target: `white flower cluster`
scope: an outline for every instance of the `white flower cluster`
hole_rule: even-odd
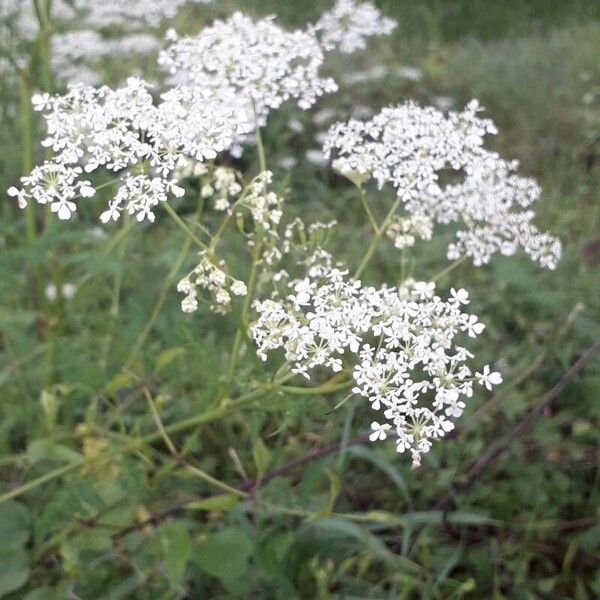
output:
[[[52,49],[51,56],[54,75],[64,82],[97,84],[102,80],[98,68],[103,61],[109,58],[147,55],[158,50],[160,43],[155,31],[164,21],[173,19],[185,5],[210,3],[214,0],[107,0],[90,2],[90,0],[52,0],[49,17],[53,23]],[[34,0],[1,0],[0,5],[0,38],[9,35],[16,39],[33,41],[38,33],[39,27]],[[7,48],[13,44],[2,43]]]
[[[353,0],[337,0],[333,8],[323,14],[313,27],[324,49],[329,50],[337,49],[344,53],[351,53],[366,47],[366,38],[373,36],[390,35],[397,25],[395,20],[387,17],[383,17],[380,11],[370,2],[357,2]]]
[[[10,188],[9,194],[18,198],[20,206],[24,206],[30,198],[41,204],[49,204],[61,219],[69,219],[76,208],[76,198],[93,196],[96,189],[88,179],[81,179],[83,172],[88,174],[100,168],[118,174],[121,185],[101,218],[103,223],[118,219],[122,211],[135,215],[138,221],[154,220],[153,209],[171,194],[180,196],[184,193],[173,174],[181,158],[186,157],[200,162],[215,157],[217,153],[227,148],[240,132],[240,124],[228,108],[203,96],[200,91],[173,89],[163,95],[160,103],[155,105],[145,82],[131,77],[125,86],[115,91],[105,86],[98,89],[81,85],[72,86],[66,95],[52,97],[45,95],[34,98],[35,107],[45,113],[48,135],[43,144],[54,151],[54,157],[34,169],[31,174],[21,179],[23,189]]]
[[[149,33],[143,32],[130,32],[120,37],[108,38],[98,31],[90,29],[76,29],[55,34],[52,38],[51,65],[54,74],[61,82],[96,85],[102,82],[102,74],[99,66],[105,61],[115,58],[119,59],[146,56],[157,51],[160,46],[159,38]]]
[[[398,195],[406,201],[415,198],[437,184],[439,172],[444,169],[461,170],[481,155],[484,135],[498,132],[491,120],[477,118],[479,104],[473,100],[462,113],[452,112],[446,115],[432,107],[422,107],[411,101],[401,105],[385,108],[368,122],[355,119],[333,125],[328,132],[323,147],[327,158],[335,154],[334,167],[345,175],[353,173],[373,177],[381,188],[387,181],[396,188]]]
[[[414,466],[419,465],[421,455],[430,449],[432,440],[442,437],[454,428],[453,421],[461,415],[465,406],[461,398],[472,396],[474,379],[488,388],[501,382],[501,376],[486,366],[481,373],[474,374],[466,362],[472,355],[468,350],[455,344],[455,337],[462,332],[475,339],[485,328],[476,316],[462,312],[462,306],[470,301],[466,290],[452,290],[450,299],[444,300],[435,293],[435,284],[426,282],[407,282],[399,288],[363,287],[360,281],[349,280],[346,271],[319,264],[309,269],[307,277],[288,283],[289,294],[283,301],[275,297],[254,303],[258,318],[251,328],[259,357],[265,361],[269,351],[283,348],[286,360],[293,364],[293,371],[308,377],[311,370],[321,366],[338,373],[353,356],[358,358],[353,370],[354,393],[367,399],[386,421],[383,425],[374,421],[372,439],[384,439],[390,429],[395,433],[398,452],[411,451]]]
[[[406,205],[407,210],[413,213],[413,218],[421,217],[443,223],[459,222],[467,226],[456,233],[456,241],[449,245],[447,256],[452,261],[464,255],[471,257],[476,267],[487,263],[496,251],[506,256],[514,255],[520,247],[532,259],[545,268],[555,269],[561,256],[561,241],[547,232],[542,232],[532,223],[535,213],[529,207],[540,198],[541,189],[535,180],[517,174],[518,161],[508,162],[491,153],[486,153],[482,158],[467,169],[466,177],[462,183],[444,187],[433,187],[430,194],[424,194],[422,198],[409,201]]]
[[[471,101],[463,112],[450,112],[446,115],[433,107],[422,107],[413,102],[384,109],[370,121],[351,120],[331,126],[324,143],[326,157],[334,156],[333,166],[355,182],[373,177],[380,187],[391,182],[413,219],[420,219],[425,235],[418,235],[428,240],[430,223],[437,222],[444,224],[460,221],[466,227],[457,233],[457,241],[448,248],[448,257],[453,259],[463,255],[471,256],[475,265],[487,263],[494,252],[513,254],[519,246],[534,260],[551,269],[555,267],[561,252],[560,241],[547,233],[542,233],[531,223],[534,213],[528,207],[539,198],[540,190],[535,180],[516,175],[517,163],[504,161],[498,155],[483,149],[485,133],[494,134],[498,132],[492,121],[476,116],[480,109],[477,101]],[[388,232],[394,241],[399,240],[400,247],[410,245],[404,237],[398,238],[398,222]],[[463,179],[459,184],[444,184],[444,176],[448,172]]]
[[[252,216],[255,226],[260,227],[263,234],[276,230],[280,222],[283,213],[282,209],[283,201],[275,192],[268,190],[268,186],[272,183],[272,172],[268,171],[264,171],[253,180],[248,187],[241,204],[249,210]]]
[[[414,246],[417,239],[430,240],[432,236],[433,228],[433,224],[431,220],[428,216],[412,215],[402,217],[395,215],[392,219],[386,231],[386,235],[391,239],[396,248],[401,249]]]
[[[171,73],[174,82],[192,86],[198,86],[219,98],[226,97],[228,101],[236,99],[240,110],[245,111],[263,123],[271,109],[275,109],[288,99],[295,99],[301,108],[306,109],[313,105],[318,97],[324,93],[337,91],[337,87],[332,79],[322,77],[319,72],[323,61],[323,53],[318,41],[313,34],[301,31],[287,31],[275,24],[272,17],[254,21],[241,13],[237,12],[226,20],[218,20],[194,37],[178,38],[174,31],[169,34],[172,44],[159,56],[159,63]]]
[[[226,211],[231,207],[230,198],[238,196],[242,190],[242,186],[239,182],[239,176],[235,170],[227,167],[219,166],[214,169],[210,178],[203,183],[201,190],[201,195],[205,198],[216,196],[214,206],[217,211]]]
[[[130,29],[134,26],[159,27],[163,21],[174,18],[182,7],[188,4],[209,4],[215,0],[126,0],[103,0],[99,2],[91,2],[87,0],[73,0],[74,7],[82,14],[85,21],[89,26],[97,29],[115,27]]]
[[[235,204],[239,224],[244,222],[244,211],[250,214],[251,224],[242,226],[250,247],[260,243],[259,249],[263,274],[270,272],[273,266],[279,262],[288,250],[286,242],[281,240],[279,227],[283,213],[284,198],[268,188],[272,182],[273,174],[269,171],[264,171],[254,178],[248,185]]]
[[[212,301],[210,309],[219,314],[225,314],[230,310],[232,295],[239,296],[244,296],[248,293],[245,283],[230,276],[224,271],[224,262],[209,259],[205,252],[200,253],[201,260],[191,273],[178,282],[177,290],[186,295],[181,304],[182,311],[188,313],[195,312],[198,308],[198,288],[205,289],[210,294]]]

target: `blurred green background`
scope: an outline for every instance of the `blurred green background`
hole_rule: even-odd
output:
[[[525,418],[585,350],[600,338],[600,3],[593,0],[379,0],[380,9],[400,22],[392,37],[371,40],[367,50],[350,56],[330,55],[326,66],[341,88],[305,114],[290,105],[273,115],[265,132],[267,159],[295,211],[311,218],[335,218],[341,223],[332,247],[354,265],[360,258],[368,231],[352,186],[312,159],[320,133],[334,120],[366,115],[409,97],[448,110],[477,97],[501,130],[489,145],[521,161],[523,173],[536,177],[545,191],[537,209],[537,223],[562,237],[565,255],[556,272],[542,271],[524,257],[496,258],[485,269],[462,265],[440,287],[463,286],[471,291],[474,311],[488,327],[475,346],[476,359],[502,369],[505,381],[494,398],[479,392],[467,408],[458,437],[436,444],[420,469],[410,470],[408,457],[394,453],[394,444],[345,443],[364,433],[370,421],[369,408],[352,401],[333,411],[339,397],[275,396],[259,407],[172,436],[187,462],[236,488],[264,478],[255,491],[262,504],[221,495],[168,452],[160,438],[134,451],[118,451],[134,438],[157,430],[143,390],[149,389],[165,425],[210,408],[219,386],[218,374],[231,343],[231,324],[209,313],[182,316],[174,287],[163,284],[183,248],[181,234],[165,219],[122,235],[119,227],[98,229],[95,209],[70,223],[50,222],[32,247],[24,243],[24,218],[4,193],[0,233],[0,494],[50,473],[61,474],[0,506],[0,597],[46,600],[57,598],[359,598],[592,599],[600,597],[600,473],[599,468],[600,360],[591,360],[509,446],[474,478],[467,476],[472,465]],[[329,1],[224,0],[198,9],[177,24],[179,31],[192,32],[238,8],[256,16],[273,13],[290,26],[303,26],[329,7]],[[0,191],[15,183],[20,175],[21,136],[17,87],[8,79],[0,85]],[[432,244],[414,249],[407,268],[423,279],[439,270],[448,238],[441,235]],[[378,254],[371,279],[395,283],[400,279],[398,256],[390,247]],[[31,273],[45,282],[75,283],[75,294],[47,294],[41,306],[32,304]],[[135,345],[162,293],[165,302],[139,353]],[[240,390],[250,385],[252,358],[248,352],[238,372]],[[256,158],[250,148],[238,166],[255,173]],[[192,201],[179,207],[183,215],[194,210]],[[190,251],[179,273],[194,262]],[[106,72],[117,81],[123,72]],[[109,461],[97,459],[112,450]]]

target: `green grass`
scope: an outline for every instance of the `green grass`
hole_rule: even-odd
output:
[[[339,95],[321,101],[345,119],[358,103],[375,109],[411,97],[429,103],[444,95],[458,107],[477,96],[501,128],[493,146],[522,162],[523,171],[538,178],[544,189],[537,221],[562,237],[566,254],[556,272],[543,272],[524,258],[496,259],[484,270],[462,265],[441,287],[463,285],[471,290],[475,312],[489,327],[476,347],[478,360],[504,364],[505,380],[496,402],[478,393],[460,424],[469,428],[456,438],[435,445],[421,469],[413,471],[392,445],[340,447],[269,480],[257,492],[257,501],[239,501],[200,479],[172,458],[159,436],[135,449],[130,443],[157,431],[143,389],[148,388],[166,427],[212,408],[220,386],[218,374],[228,356],[233,332],[222,318],[209,314],[182,316],[176,291],[172,288],[142,351],[126,372],[122,369],[185,239],[165,218],[151,227],[137,227],[108,254],[102,254],[112,238],[99,239],[94,232],[96,209],[70,224],[53,223],[30,249],[24,243],[24,216],[5,203],[0,228],[0,494],[82,460],[89,462],[0,506],[0,590],[16,589],[6,597],[42,600],[66,597],[99,598],[250,598],[594,599],[600,596],[600,476],[598,467],[600,368],[598,357],[576,376],[546,411],[465,489],[467,468],[524,417],[587,347],[600,339],[600,64],[600,6],[594,1],[423,2],[390,0],[379,5],[403,23],[392,39],[376,41],[360,56],[332,59],[327,66],[340,81],[349,73],[383,64],[388,75],[367,84],[343,84]],[[333,412],[338,397],[268,395],[258,409],[232,411],[225,418],[172,434],[175,444],[192,464],[233,487],[321,448],[364,433],[370,411],[351,401]],[[267,158],[290,153],[300,161],[294,173],[276,173],[289,186],[292,211],[342,222],[332,247],[358,265],[367,229],[351,186],[303,159],[306,145],[316,147],[311,119],[290,108],[273,117],[266,132]],[[18,177],[19,132],[11,107],[14,89],[1,90],[4,127],[0,128],[0,189],[6,189]],[[41,269],[47,281],[59,264],[63,279],[80,283],[78,294],[70,302],[34,305],[30,273]],[[322,1],[299,11],[297,3],[271,0],[243,2],[248,11],[280,13],[282,20],[299,26],[329,3]],[[412,269],[425,278],[439,269],[444,239],[411,256]],[[383,251],[376,256],[377,279],[395,282],[400,278],[397,254]],[[253,359],[249,351],[236,373],[240,395],[249,392]],[[423,78],[416,82],[397,76],[398,65],[421,68]],[[297,115],[308,128],[298,136],[286,127],[289,116]],[[451,490],[457,490],[446,516],[435,507]],[[214,11],[225,16],[237,2],[218,2]],[[249,173],[256,169],[251,151],[241,164]],[[200,17],[184,23],[190,29],[200,27]],[[112,451],[109,462],[92,462]],[[217,494],[208,506],[196,503]]]

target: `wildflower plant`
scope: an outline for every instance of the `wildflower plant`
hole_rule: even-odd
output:
[[[353,265],[327,247],[332,236],[345,237],[336,224],[300,219],[268,167],[261,132],[270,113],[289,100],[308,111],[324,93],[334,93],[338,86],[326,73],[326,54],[334,48],[346,53],[364,48],[368,36],[389,34],[396,24],[368,3],[338,0],[333,9],[304,30],[287,31],[272,17],[256,20],[238,12],[188,38],[171,31],[157,62],[167,75],[165,85],[154,88],[140,77],[131,77],[119,88],[73,84],[64,95],[38,94],[32,100],[46,121],[48,158],[8,190],[22,208],[31,203],[48,205],[61,221],[75,218],[82,203],[96,207],[96,197],[106,198],[97,218],[107,227],[124,216],[152,224],[162,211],[174,221],[196,248],[196,265],[177,283],[183,313],[212,311],[232,321],[236,332],[223,374],[218,406],[233,399],[242,384],[235,381],[242,361],[252,379],[249,405],[272,392],[291,395],[347,393],[359,400],[373,413],[364,424],[373,442],[390,438],[399,453],[409,452],[416,468],[433,444],[454,429],[467,404],[482,388],[489,390],[503,380],[499,372],[480,361],[469,347],[471,340],[484,334],[485,325],[467,309],[471,296],[463,287],[440,288],[439,277],[426,273],[407,273],[399,280],[370,283],[373,255],[382,244],[416,252],[436,234],[438,225],[456,224],[455,240],[448,246],[446,275],[467,256],[476,267],[487,264],[493,254],[512,255],[520,248],[543,267],[553,269],[560,257],[560,241],[534,226],[532,206],[541,196],[537,182],[518,173],[518,164],[485,148],[486,136],[499,133],[474,99],[461,112],[445,112],[410,101],[384,108],[370,120],[353,119],[332,125],[324,140],[323,158],[357,187],[356,208],[361,204],[371,236],[361,261]],[[241,140],[255,144],[260,169],[250,179],[230,163]],[[396,193],[382,220],[376,216],[386,196],[367,187],[372,178],[380,189],[390,185]],[[125,7],[103,2],[92,18],[106,24]],[[198,202],[198,216],[213,216],[193,223],[179,210],[183,201]],[[231,247],[246,249],[249,259],[245,273],[231,257]],[[145,12],[138,16],[153,22],[160,17]],[[244,407],[244,394],[236,401]],[[248,359],[254,351],[259,361]]]

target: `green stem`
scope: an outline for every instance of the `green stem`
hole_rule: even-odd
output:
[[[258,120],[258,116],[254,100],[251,101],[253,106],[255,121],[255,136],[258,153],[260,169],[262,173],[267,170],[265,154],[261,131]]]
[[[450,273],[456,268],[462,264],[468,259],[468,255],[464,255],[458,259],[454,261],[447,267],[436,274],[431,280],[435,282],[441,279]]]
[[[379,227],[372,211],[369,205],[368,200],[366,196],[365,190],[361,187],[359,187],[360,196],[361,202],[370,221],[376,235],[379,233]]]
[[[199,238],[195,235],[187,225],[179,216],[176,212],[168,202],[164,202],[163,205],[166,211],[176,224],[189,236],[191,240],[204,250],[210,251],[210,248]]]
[[[207,483],[222,490],[245,498],[247,494],[219,480],[208,473],[186,462],[181,455],[165,429],[156,406],[148,389],[144,388],[144,393],[154,420],[162,438],[173,457],[179,462],[183,461],[185,470]]]
[[[33,167],[33,113],[31,103],[32,90],[29,73],[22,73],[20,80],[20,101],[21,123],[22,154],[21,159],[21,171],[23,175],[28,175],[31,171]],[[35,203],[29,200],[26,210],[26,236],[29,247],[34,245],[37,235],[36,212]]]
[[[327,384],[317,387],[308,387],[306,388],[294,386],[283,386],[279,389],[283,392],[294,395],[322,395],[347,389],[353,385],[355,381],[352,380],[346,381],[336,384]]]
[[[238,329],[235,336],[228,367],[226,375],[226,389],[228,389],[234,376],[235,370],[237,363],[238,355],[246,338],[244,330],[247,326],[246,319],[252,300],[256,283],[258,271],[258,267],[260,260],[261,244],[257,243],[254,250],[247,286],[247,292],[242,309]]]
[[[401,202],[401,198],[399,196],[395,201],[375,235],[374,235],[362,261],[354,275],[355,279],[359,278],[362,274],[370,261],[382,237]]]
[[[41,6],[39,0],[34,0],[34,4],[39,26],[39,32],[37,42],[37,46],[40,69],[41,81],[44,91],[51,93],[53,89],[50,55],[51,57],[51,20],[52,2],[49,0],[45,3],[45,9]]]
[[[172,268],[168,274],[163,284],[148,320],[134,344],[124,364],[124,368],[130,368],[137,357],[145,342],[151,332],[162,309],[166,300],[168,293],[172,286],[189,252],[192,241],[192,238],[186,235],[179,254]],[[202,199],[194,221],[195,224],[200,220],[204,204]]]
[[[219,406],[197,415],[186,418],[164,427],[163,431],[158,431],[148,434],[125,445],[94,456],[77,460],[47,473],[20,486],[0,496],[0,504],[20,496],[46,483],[58,479],[87,465],[100,463],[117,458],[127,453],[134,452],[144,446],[154,443],[162,438],[165,432],[171,434],[191,429],[220,418],[230,413],[235,412],[251,404],[261,397],[278,388],[288,377],[261,385],[257,389],[234,400],[224,400]]]
[[[120,303],[122,287],[125,265],[124,261],[127,245],[127,236],[122,236],[118,254],[119,262],[119,269],[114,278],[113,287],[111,297],[111,305],[109,313],[110,320],[103,353],[102,358],[102,367],[106,368],[111,347],[114,340],[114,335],[120,312]],[[123,230],[128,230],[128,220],[123,220],[122,227]]]
[[[255,135],[258,152],[260,169],[262,173],[267,170],[265,154],[261,131],[260,126],[259,128],[257,124],[256,131]]]

